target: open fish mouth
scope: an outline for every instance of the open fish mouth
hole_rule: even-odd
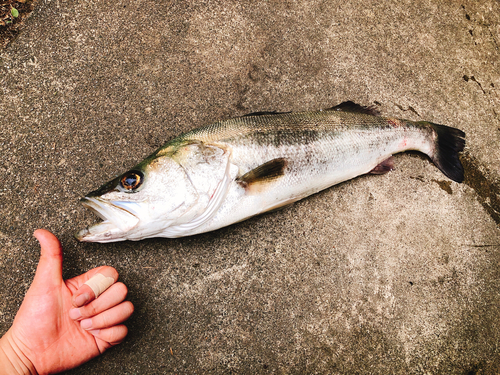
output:
[[[140,220],[135,214],[125,208],[126,204],[119,202],[111,202],[95,197],[85,197],[80,200],[83,206],[89,209],[99,216],[103,221],[81,230],[75,234],[76,239],[83,242],[114,242],[123,240],[124,234],[137,226]]]

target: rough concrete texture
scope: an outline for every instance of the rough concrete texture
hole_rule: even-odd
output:
[[[239,373],[436,374],[497,374],[500,366],[500,249],[499,210],[500,152],[500,3],[494,0],[474,1],[244,1],[198,2],[176,1],[40,0],[23,33],[0,54],[0,205],[1,213],[0,234],[0,334],[7,330],[33,276],[40,252],[31,232],[42,226],[60,236],[65,250],[65,277],[71,277],[101,264],[117,267],[137,310],[128,324],[130,331],[127,341],[70,374]],[[104,245],[76,243],[72,233],[97,219],[79,205],[78,198],[136,163],[178,133],[217,120],[263,110],[294,111],[326,108],[345,100],[377,106],[384,115],[436,122],[458,127],[467,133],[465,185],[449,182],[427,159],[411,153],[396,157],[397,170],[383,176],[364,176],[337,186],[284,209],[212,233],[175,240],[160,239]]]

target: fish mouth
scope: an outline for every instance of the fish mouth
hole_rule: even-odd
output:
[[[104,221],[82,229],[75,234],[75,238],[79,241],[84,242],[100,242],[102,243],[126,240],[126,233],[138,225],[140,219],[134,214],[123,207],[125,205],[118,202],[112,202],[104,200],[98,197],[87,197],[80,199],[80,201],[84,207],[92,211]]]

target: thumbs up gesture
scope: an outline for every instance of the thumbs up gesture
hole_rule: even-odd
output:
[[[41,246],[41,255],[34,279],[15,318],[12,326],[0,340],[0,374],[21,373],[32,373],[45,374],[59,372],[76,367],[102,353],[107,349],[123,341],[127,333],[127,328],[122,323],[130,317],[134,309],[131,302],[125,300],[128,290],[123,283],[117,282],[118,272],[112,267],[106,266],[98,267],[71,279],[62,280],[62,249],[59,240],[47,230],[39,229],[34,234]]]

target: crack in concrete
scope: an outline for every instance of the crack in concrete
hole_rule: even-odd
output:
[[[405,112],[410,111],[419,117],[421,117],[417,111],[411,106],[407,106],[409,107],[406,109],[402,106],[396,103],[395,102],[396,107],[402,111]]]
[[[476,83],[477,83],[481,90],[482,90],[483,94],[486,94],[486,92],[480,82],[476,80],[475,76],[470,76],[464,75],[463,78],[466,82],[472,81]]]

